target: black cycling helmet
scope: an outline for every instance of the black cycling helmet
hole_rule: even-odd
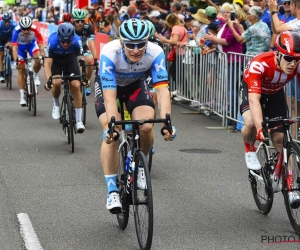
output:
[[[66,22],[59,25],[57,30],[57,34],[60,41],[67,41],[67,42],[72,40],[75,34],[75,32],[74,28],[72,24]]]
[[[2,16],[2,20],[5,21],[10,21],[11,20],[11,16],[10,13],[4,13]]]

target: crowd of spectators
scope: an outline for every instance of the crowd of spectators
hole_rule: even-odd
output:
[[[196,4],[192,5],[190,1],[175,0],[169,4],[158,0],[138,0],[132,1],[122,0],[114,4],[109,8],[104,8],[101,0],[91,0],[92,8],[84,7],[88,13],[86,21],[94,26],[95,32],[103,33],[108,35],[113,39],[118,38],[118,29],[122,22],[130,18],[136,18],[150,20],[154,25],[156,30],[155,37],[161,41],[174,47],[178,46],[181,47],[187,44],[192,44],[200,47],[202,54],[213,53],[217,51],[226,53],[231,52],[244,54],[254,56],[264,52],[276,50],[274,46],[278,32],[285,30],[287,26],[292,30],[300,30],[300,25],[296,16],[300,17],[300,2],[295,0],[230,0],[224,1],[220,6],[217,0],[202,0]],[[19,17],[26,15],[38,21],[42,21],[42,9],[30,5],[26,7],[12,7],[7,10],[13,14],[13,18],[17,21]],[[60,15],[60,0],[54,0],[52,5],[48,6],[47,16],[46,21],[58,24]],[[236,83],[232,79],[239,79],[240,69],[236,68],[236,72],[228,72],[228,89],[232,89]],[[175,82],[179,83],[176,77],[176,60],[173,60],[169,68],[169,72]],[[228,56],[228,63],[233,64],[240,63],[238,57]],[[277,11],[276,15],[279,19],[272,19],[274,10]],[[173,89],[173,94],[175,95],[179,93]],[[231,75],[236,75],[236,77],[229,79]],[[184,54],[183,50],[179,50],[179,53]],[[271,25],[273,21],[276,25]],[[291,1],[295,5],[291,5]]]

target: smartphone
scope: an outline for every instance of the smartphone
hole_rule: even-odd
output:
[[[230,19],[231,21],[235,21],[236,20],[236,16],[235,11],[230,11]]]

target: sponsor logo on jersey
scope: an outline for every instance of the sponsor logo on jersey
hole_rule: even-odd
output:
[[[164,66],[164,59],[162,58],[159,65],[158,64],[157,62],[155,65],[154,65],[157,73],[158,72],[161,70],[159,69],[166,70]]]
[[[157,78],[160,79],[168,79],[168,76],[166,75],[157,75]]]
[[[108,79],[108,78],[104,76],[103,75],[101,79],[103,79],[101,80],[106,82],[109,81],[113,81],[113,79]]]
[[[114,68],[111,66],[106,66],[106,62],[103,62],[102,67],[102,72],[103,74],[107,72],[109,73],[113,73],[112,72],[111,70]]]

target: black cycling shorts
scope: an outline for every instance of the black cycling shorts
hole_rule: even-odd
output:
[[[143,106],[144,105],[152,107],[154,110],[154,104],[151,93],[150,93],[148,85],[145,83],[144,79],[140,79],[124,87],[117,86],[117,97],[121,103],[125,103],[126,106],[129,113],[131,114],[134,109],[139,106]],[[95,80],[95,107],[96,113],[98,117],[105,112],[104,101],[102,91],[102,87],[99,75]]]
[[[261,97],[260,102],[262,107],[263,115],[264,117],[275,118],[287,118],[288,116],[288,111],[284,89],[281,89],[278,93],[272,94],[261,94]],[[241,83],[240,90],[240,113],[242,114],[248,110],[250,110],[248,95],[248,87],[247,83],[243,80]],[[282,124],[279,122],[271,122],[269,127],[274,127]]]
[[[66,72],[65,70],[66,75],[72,75],[70,74],[76,75],[80,75],[80,72],[77,58],[75,54],[73,53],[70,54],[62,56],[61,55],[55,56],[51,59],[53,59],[52,67],[51,68],[52,76],[57,75],[61,75],[62,73],[62,67],[65,67]],[[80,80],[80,78],[77,79]]]
[[[11,42],[11,38],[0,38],[0,50],[1,52],[5,50],[4,49],[5,45],[9,42]]]

